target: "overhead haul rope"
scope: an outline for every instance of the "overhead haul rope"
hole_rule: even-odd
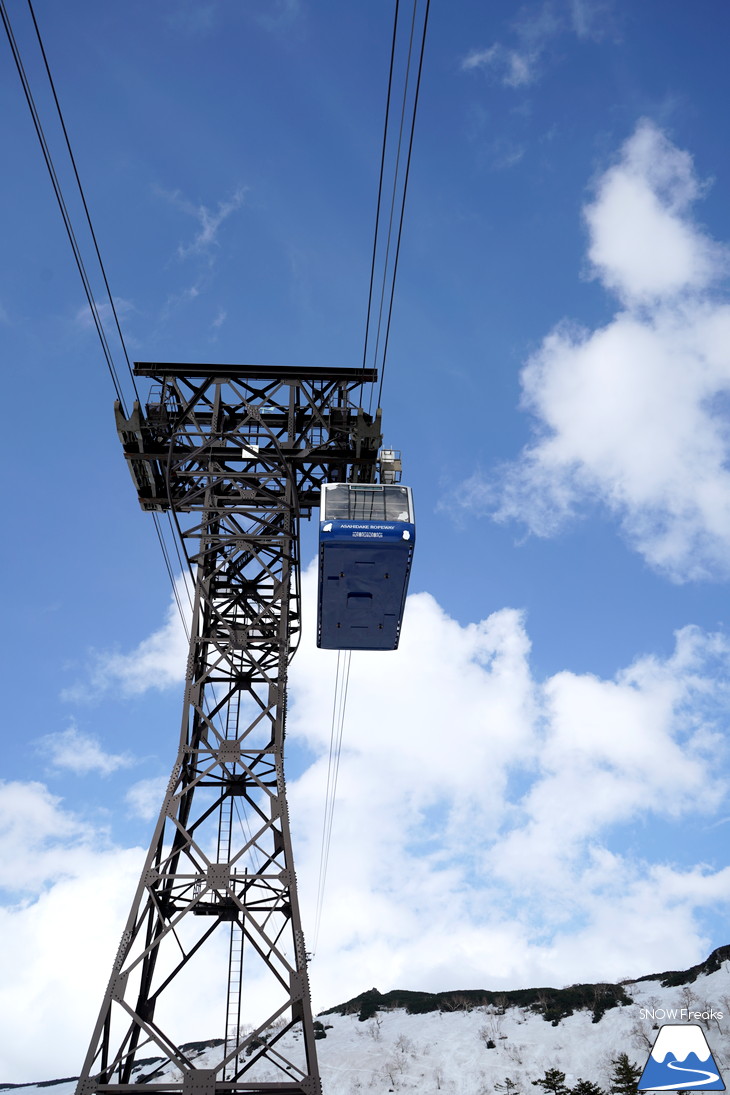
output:
[[[367,308],[362,367],[364,371],[366,366],[374,284],[378,237],[387,143],[388,125],[393,77],[398,22],[399,0],[396,0],[391,50],[383,136],[374,232]]]
[[[69,240],[104,357],[123,413],[127,416],[123,390],[67,206],[4,2],[0,0],[0,13]],[[338,656],[337,679],[334,701],[316,916],[315,949],[320,925],[330,848],[350,671],[351,651],[339,651]],[[134,374],[71,145],[70,140],[31,0],[27,1],[97,259],[135,396],[139,399]],[[426,0],[421,39],[418,73],[411,117],[407,159],[402,190],[395,253],[391,275],[385,335],[380,363],[379,404],[382,392],[410,165],[430,3]],[[382,205],[383,186],[392,100],[392,89],[400,0],[396,0],[372,259],[362,368],[366,367],[373,313],[373,297]],[[404,130],[418,0],[414,0],[397,148],[395,175],[392,188],[385,258],[379,304],[374,363],[377,368],[387,283],[403,134]],[[189,630],[159,515],[153,512],[156,533],[183,627],[189,639]],[[184,567],[177,538],[172,537],[181,571]],[[173,517],[180,537],[179,525],[174,510],[167,515],[171,533]],[[299,570],[295,567],[295,582],[298,596]],[[191,590],[185,582],[187,597],[191,601]]]
[[[400,179],[402,154],[411,81],[419,0],[414,0],[410,26],[407,57],[389,208],[387,233],[384,245],[381,238],[385,169],[391,126],[396,49],[398,34],[400,2],[396,0],[394,18],[374,232],[362,364],[364,371],[370,355],[373,368],[379,368],[380,380],[377,406],[381,401],[387,354],[411,160],[430,6],[430,0],[426,0],[420,32],[419,60],[408,128],[408,147],[402,183]],[[338,652],[331,730],[315,915],[313,954],[316,954],[322,916],[330,850],[350,674],[351,654],[350,650]],[[385,252],[382,268],[374,349],[372,344],[375,308],[374,304],[377,257],[384,247]],[[400,189],[400,202],[393,260],[391,265],[391,251],[399,185]],[[371,386],[368,412],[372,410],[373,390]],[[381,335],[385,317],[385,330],[381,348]]]
[[[84,288],[88,304],[122,411],[128,417],[123,392],[111,350],[60,184],[5,6],[4,0],[0,0],[0,11],[45,160]],[[139,395],[133,370],[87,203],[54,81],[31,0],[27,0],[29,9],[78,190],[133,390],[138,401]],[[182,533],[176,512],[171,503],[167,513],[168,523],[192,618],[195,576],[184,549]],[[186,637],[190,640],[188,615],[183,607],[159,513],[152,512],[155,529],[174,597]],[[295,596],[298,605],[301,600],[300,570],[298,558],[294,570]],[[244,806],[243,811],[250,841],[252,840],[249,820]],[[277,451],[282,452],[272,431],[268,430]],[[185,581],[184,554],[190,581]],[[289,658],[296,652],[301,636],[300,628],[296,645]],[[293,474],[285,462],[286,474],[293,478]],[[167,469],[168,500],[169,496],[169,461]],[[243,830],[243,823],[236,803],[236,811]]]
[[[46,72],[63,133],[66,146],[81,199],[107,295],[134,392],[139,402],[139,395],[130,359],[121,328],[119,318],[109,284],[80,178],[54,82],[31,0],[27,0],[37,39],[43,59]]]
[[[419,56],[415,90],[412,90],[412,73],[419,0],[414,0],[410,25],[405,75],[404,79],[392,182],[390,186],[390,198],[386,238],[383,244],[381,224],[385,166],[393,123],[391,116],[393,107],[392,90],[399,16],[399,0],[396,2],[382,148],[365,331],[363,362],[364,370],[370,355],[373,368],[380,372],[378,399],[379,406],[382,395],[395,288],[409,177],[430,6],[430,0],[425,0],[423,19],[419,29],[420,39]],[[371,349],[371,329],[373,325],[375,272],[378,253],[384,250],[374,346]],[[404,172],[400,169],[405,130],[408,129],[408,148]],[[400,190],[400,205],[392,262],[391,257],[397,202]],[[407,127],[408,100],[413,97]],[[368,411],[372,410],[373,389],[371,389]],[[385,320],[385,331],[381,346],[382,327]]]
[[[409,140],[399,219],[397,238],[390,292],[387,323],[380,370],[380,382],[378,396],[378,405],[380,405],[382,395],[395,289],[403,226],[406,200],[419,98],[425,48],[427,27],[430,8],[430,0],[426,0],[425,11],[422,32],[417,78],[411,119]],[[399,137],[399,155],[405,108],[405,90]],[[416,6],[415,1],[411,37],[411,44],[413,39],[413,28],[415,24]],[[409,69],[411,55],[409,51]]]
[[[71,220],[64,198],[25,70],[5,6],[4,0],[0,0],[0,12],[21,83],[41,148],[74,257],[83,285],[88,304],[95,324],[109,372],[119,401],[124,409],[124,399],[115,364],[109,347]]]
[[[83,286],[88,305],[116,395],[123,413],[127,418],[127,413],[122,386],[78,240],[46,137],[4,1],[0,0],[0,14],[46,165]],[[123,354],[135,396],[139,401],[139,394],[117,311],[100,251],[57,92],[31,0],[28,0],[28,6],[54,101],[79,194]],[[180,598],[168,547],[158,513],[153,513],[153,519],[165,566],[185,632],[189,635],[187,620]]]

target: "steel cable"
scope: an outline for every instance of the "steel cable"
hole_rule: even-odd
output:
[[[0,13],[33,122],[60,211],[82,282],[84,290],[118,400],[126,416],[126,411],[122,389],[85,266],[46,138],[27,76],[5,6],[4,0],[0,0]]]
[[[392,314],[398,264],[400,252],[406,200],[412,155],[416,120],[425,51],[426,37],[430,7],[430,0],[426,0],[426,4],[420,50],[418,71],[414,99],[402,197],[390,295],[387,324],[382,359],[378,397],[378,406],[381,401]]]
[[[377,251],[378,235],[387,145],[388,128],[396,46],[399,5],[399,0],[396,0],[389,70],[388,84],[381,156],[372,253],[364,343],[362,366],[364,371],[366,367],[368,344]]]
[[[413,0],[405,71],[391,192],[387,234],[385,241],[375,346],[372,355],[372,368],[380,371],[378,406],[382,396],[395,289],[410,170],[430,7],[430,0],[426,0],[420,34],[419,59],[415,90],[411,93],[411,76],[419,0]],[[367,365],[373,321],[373,305],[376,259],[380,244],[384,172],[391,122],[393,72],[397,38],[399,6],[396,2],[392,48],[382,152],[367,312],[363,368]],[[400,188],[400,205],[394,257],[391,264],[391,249],[395,211]],[[405,131],[409,131],[406,164],[401,183],[401,153]],[[388,301],[385,335],[381,353],[381,331],[385,309],[386,296]],[[409,97],[412,101],[408,128],[406,124]],[[367,410],[372,411],[373,388]]]
[[[81,251],[50,149],[6,8],[4,0],[0,0],[0,14],[46,165],[83,286],[88,305],[112,382],[123,413],[127,416],[123,389]],[[31,0],[28,0],[28,6],[63,135],[96,257],[135,397],[139,400],[139,394],[117,311],[91,217],[50,66]],[[187,622],[180,599],[168,548],[158,514],[153,513],[156,534],[183,626],[188,635]],[[179,561],[181,554],[176,546]]]
[[[414,0],[410,31],[400,119],[395,159],[388,225],[383,266],[383,275],[378,312],[378,318],[373,361],[374,367],[377,367],[384,305],[387,284],[393,224],[400,168],[400,161],[405,119],[415,26],[415,20],[418,0]],[[382,377],[378,400],[379,406],[382,387]],[[372,389],[369,408],[372,409]],[[391,278],[394,283],[395,273],[395,267]],[[386,362],[383,357],[382,368]]]
[[[57,94],[53,78],[31,0],[27,0],[37,39],[55,104],[82,204],[109,302],[136,399],[139,401],[139,393],[137,388],[132,366],[122,331],[118,315],[90,215],[83,187],[80,178],[61,107]]]
[[[324,811],[315,915],[313,954],[317,953],[332,835],[335,804],[350,675],[351,654],[350,650],[338,652]],[[403,140],[405,129],[417,15],[419,0],[414,0],[412,12],[392,186],[373,359],[373,368],[377,368],[385,301],[388,290],[388,273]],[[411,161],[430,7],[430,0],[426,0],[421,34],[417,75],[409,126],[408,149],[401,195],[395,250],[390,277],[388,309],[380,366],[380,383],[378,393],[378,407],[381,401],[387,355]],[[400,1],[396,0],[377,201],[363,355],[363,369],[366,369],[373,319],[373,301],[376,262],[380,237],[384,176],[389,133]],[[372,387],[368,411],[372,410]]]

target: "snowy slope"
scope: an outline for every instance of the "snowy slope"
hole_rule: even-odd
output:
[[[438,1010],[412,1015],[402,1008],[380,1010],[362,1022],[357,1013],[321,1015],[328,1036],[316,1042],[325,1095],[351,1095],[414,1091],[455,1095],[491,1095],[495,1084],[510,1076],[522,1093],[535,1092],[530,1083],[555,1066],[565,1073],[569,1086],[580,1078],[591,1079],[608,1091],[611,1059],[624,1052],[642,1068],[661,1024],[667,1022],[700,1022],[719,1067],[730,1088],[730,947],[723,947],[699,967],[679,973],[656,975],[622,985],[629,1003],[611,1008],[595,1023],[590,1009],[580,1010],[553,1023],[529,1007],[488,1005],[465,1010]],[[15,1086],[11,1090],[21,1095],[73,1095],[73,1080],[50,1084]],[[191,1051],[197,1068],[212,1068],[220,1057],[220,1047],[212,1045]],[[154,1080],[179,1078],[170,1068]],[[156,1069],[151,1063],[141,1070],[145,1074]],[[274,1079],[262,1073],[257,1079]]]

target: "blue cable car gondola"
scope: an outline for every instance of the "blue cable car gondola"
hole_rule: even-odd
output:
[[[323,485],[321,494],[317,646],[330,649],[391,650],[398,646],[415,538],[414,510],[410,488],[398,485],[352,484],[337,483]]]

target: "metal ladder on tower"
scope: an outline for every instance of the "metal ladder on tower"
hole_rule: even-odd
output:
[[[244,935],[238,923],[232,921],[229,943],[229,966],[226,1023],[226,1036],[224,1046],[224,1057],[238,1043],[241,1017],[241,997],[243,970]],[[224,1067],[223,1080],[234,1080],[238,1069],[239,1059],[237,1055]]]
[[[244,937],[241,925],[236,921],[231,921],[230,930],[224,1049],[224,1059],[239,1040],[239,1030],[241,1022],[241,1008]],[[236,800],[231,796],[221,807],[219,822],[218,845],[218,862],[229,863],[231,857],[234,804]],[[238,735],[240,692],[236,691],[231,697],[227,710],[225,740],[235,740]],[[222,1080],[234,1080],[238,1069],[238,1056],[234,1056],[224,1067]],[[235,776],[237,765],[233,763],[232,771]]]

